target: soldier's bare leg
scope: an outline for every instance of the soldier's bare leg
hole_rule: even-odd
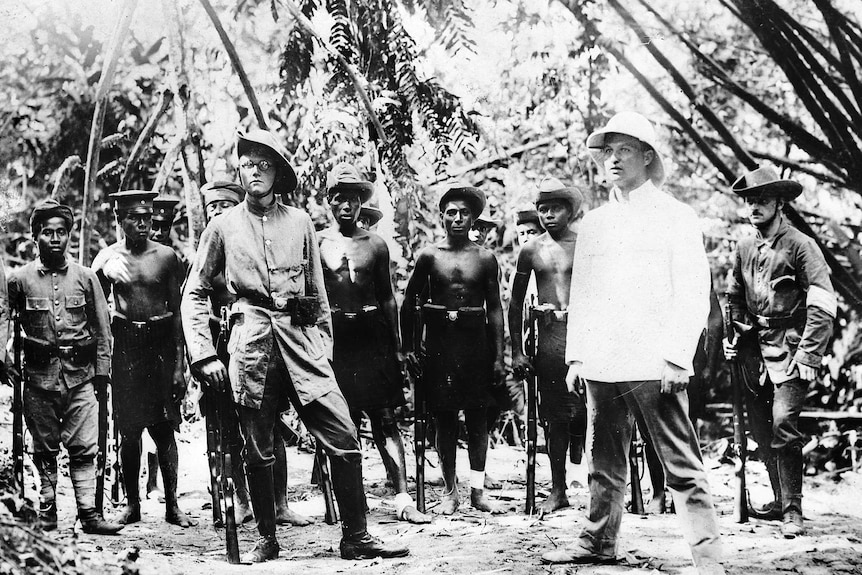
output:
[[[273,467],[273,476],[276,507],[276,525],[306,526],[312,524],[313,520],[295,512],[289,508],[287,496],[287,484],[288,478],[286,448],[281,430],[276,424],[273,434],[273,453],[275,460]]]
[[[118,522],[124,524],[139,522],[141,518],[139,483],[140,466],[142,447],[141,438],[142,430],[122,432],[121,436],[120,455],[123,479],[127,498],[127,505],[117,518]]]
[[[422,524],[432,522],[430,517],[418,511],[408,494],[405,457],[403,444],[393,408],[387,407],[374,410],[368,410],[368,414],[375,443],[380,453],[389,478],[396,492],[396,505],[402,500],[410,499],[410,504],[397,511],[398,517],[411,523]]]
[[[551,491],[547,499],[538,505],[538,513],[540,518],[546,514],[570,505],[566,494],[567,485],[566,478],[566,455],[570,444],[569,431],[569,421],[549,421],[545,427],[548,453],[550,463],[552,482]]]
[[[484,494],[484,475],[489,438],[487,431],[487,408],[465,410],[465,420],[468,436],[468,452],[471,470],[471,503],[474,508],[483,511],[503,514],[504,510],[491,503]],[[473,476],[481,474],[481,479]]]
[[[460,502],[457,488],[456,465],[457,444],[459,427],[458,422],[458,412],[447,411],[434,413],[434,417],[436,425],[436,445],[439,457],[444,486],[444,492],[436,512],[443,515],[451,515],[458,509]],[[487,446],[487,429],[482,430]]]
[[[186,528],[197,525],[197,522],[184,513],[178,506],[177,495],[178,471],[178,452],[173,428],[170,423],[164,422],[148,427],[148,430],[156,445],[164,485],[166,513],[165,518],[167,522]]]
[[[158,479],[159,467],[158,457],[156,453],[148,452],[147,455],[147,474],[148,474],[146,487],[147,497],[149,499],[153,495],[159,491],[157,477]]]

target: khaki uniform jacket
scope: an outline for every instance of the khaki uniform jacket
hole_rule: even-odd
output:
[[[738,243],[733,272],[727,291],[732,317],[736,323],[757,328],[761,351],[767,371],[773,383],[780,383],[798,377],[798,373],[786,373],[791,361],[814,367],[819,366],[832,333],[837,303],[827,264],[815,242],[783,219],[776,235],[767,241],[759,237],[747,238]]]
[[[92,270],[67,260],[64,266],[58,269],[48,269],[37,259],[13,271],[8,283],[9,303],[22,306],[22,329],[29,337],[36,338],[50,345],[69,345],[83,342],[93,337],[96,341],[96,362],[83,365],[76,365],[68,360],[55,357],[45,366],[28,365],[26,373],[28,384],[49,391],[60,391],[59,380],[61,370],[67,387],[73,388],[90,380],[96,375],[106,376],[110,374],[112,337],[108,304],[96,275]]]
[[[209,327],[210,299],[218,290],[218,275],[223,272],[227,290],[238,299],[232,306],[234,324],[227,348],[231,356],[229,373],[235,401],[245,407],[260,408],[271,354],[280,352],[301,402],[307,404],[328,393],[338,389],[330,363],[332,355],[332,333],[330,312],[313,224],[310,218],[304,211],[277,203],[264,211],[245,202],[213,219],[204,232],[184,290],[181,307],[187,349],[193,365],[217,357]],[[305,269],[309,272],[311,288],[320,303],[316,326],[294,326],[289,314],[261,304],[262,300],[306,295]]]

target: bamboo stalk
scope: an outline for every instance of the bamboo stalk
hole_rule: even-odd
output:
[[[83,197],[78,260],[81,265],[89,265],[90,261],[89,255],[90,231],[89,215],[92,210],[93,194],[95,188],[99,162],[101,143],[107,100],[107,95],[112,83],[122,42],[127,37],[137,0],[124,0],[119,12],[117,23],[111,40],[106,49],[100,80],[95,97],[96,103],[88,146],[86,166],[86,174]]]
[[[159,121],[171,104],[173,98],[173,94],[170,89],[165,89],[160,93],[159,100],[154,111],[135,143],[126,162],[119,189],[124,191],[127,187],[132,173],[143,151],[145,145],[151,138],[155,131]]]
[[[266,120],[261,110],[258,99],[240,59],[235,46],[228,35],[223,26],[216,11],[208,0],[199,0],[204,9],[210,18],[224,46],[233,67],[242,85],[257,120],[259,127],[263,129],[268,129]]]

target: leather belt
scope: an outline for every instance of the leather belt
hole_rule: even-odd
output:
[[[334,316],[339,316],[347,320],[354,320],[359,317],[365,315],[377,313],[379,308],[375,305],[366,305],[356,311],[348,311],[337,308],[333,308],[330,313]]]
[[[807,317],[807,310],[803,308],[789,315],[781,316],[770,316],[754,315],[757,325],[763,328],[776,329],[791,327],[795,326],[805,321]]]
[[[434,314],[442,314],[449,322],[456,322],[462,317],[484,317],[485,313],[485,309],[482,307],[469,307],[467,306],[452,310],[448,309],[444,306],[427,303],[423,305],[423,309]]]
[[[295,313],[298,299],[295,297],[283,297],[279,296],[273,297],[255,295],[253,296],[244,296],[239,298],[238,301],[247,303],[258,307],[262,307],[270,311],[276,311],[286,313],[292,316]]]

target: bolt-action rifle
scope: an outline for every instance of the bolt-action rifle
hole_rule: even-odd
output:
[[[633,426],[632,439],[629,452],[630,474],[631,490],[632,494],[631,505],[631,513],[641,515],[645,514],[642,489],[641,488],[641,472],[644,467],[645,455],[644,451],[645,447],[644,441],[636,424]]]
[[[526,396],[526,455],[527,459],[526,474],[526,496],[525,513],[529,515],[536,513],[535,492],[535,487],[537,436],[537,378],[535,370],[535,366],[538,349],[538,334],[537,327],[538,313],[534,295],[527,308],[525,316],[526,330],[525,352],[533,368],[525,374]]]
[[[747,442],[744,417],[745,409],[743,404],[744,398],[743,388],[745,384],[742,363],[739,354],[735,359],[729,360],[732,390],[734,441],[734,452],[736,459],[735,473],[736,479],[735,508],[735,520],[739,523],[748,523],[748,502],[746,480],[746,472]],[[729,340],[736,339],[738,351],[741,343],[734,326],[730,305],[728,304],[725,309],[725,336]]]
[[[12,447],[13,457],[13,471],[14,489],[23,501],[25,493],[24,474],[24,425],[23,402],[23,388],[25,375],[23,369],[22,346],[23,342],[22,335],[21,316],[22,306],[20,302],[14,302],[13,341],[14,367],[15,373],[11,376],[13,392],[12,404],[13,420],[13,443]]]
[[[102,516],[104,505],[106,465],[108,445],[109,420],[108,391],[109,386],[107,381],[102,380],[97,383],[98,387],[98,449],[96,461],[96,485],[95,504],[98,514]]]
[[[333,525],[337,523],[339,518],[335,500],[328,458],[325,452],[320,446],[316,446],[314,464],[316,468],[320,488],[323,494],[325,506],[325,512],[324,521],[329,525]]]
[[[427,424],[427,418],[422,366],[412,363],[408,365],[412,371],[414,390],[414,447],[416,472],[416,490],[417,510],[424,513],[426,508],[425,499],[425,440]],[[422,310],[418,295],[414,304],[413,329],[413,351],[417,358],[421,352],[423,333]]]

